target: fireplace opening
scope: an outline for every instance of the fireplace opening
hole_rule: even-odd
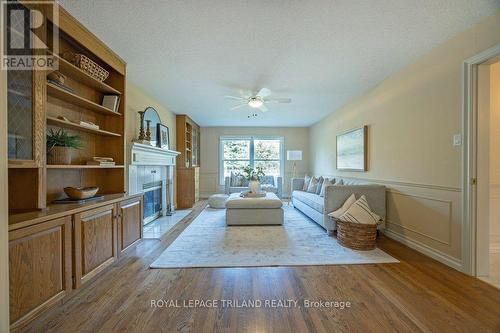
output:
[[[143,219],[144,225],[156,219],[161,215],[162,207],[162,181],[158,181],[147,183],[143,185],[144,199],[144,208]]]

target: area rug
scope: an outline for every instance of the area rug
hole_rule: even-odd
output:
[[[355,264],[398,263],[396,259],[377,248],[370,251],[357,251],[346,248],[338,244],[336,239],[327,235],[323,229],[293,207],[285,206],[285,222],[283,226],[225,226],[225,210],[206,208],[150,266],[152,268],[190,268],[213,267],[247,267],[270,266],[338,265]]]

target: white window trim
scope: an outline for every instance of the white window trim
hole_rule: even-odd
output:
[[[219,137],[219,153],[218,158],[219,168],[219,172],[218,176],[219,180],[219,185],[223,186],[225,182],[224,176],[223,163],[223,147],[222,142],[225,140],[243,140],[241,139],[251,140],[251,145],[253,145],[253,141],[257,139],[268,140],[280,140],[280,176],[284,178],[285,162],[285,158],[284,154],[285,150],[284,148],[285,142],[283,136],[251,135],[225,135]],[[250,156],[250,161],[254,161],[252,154]]]

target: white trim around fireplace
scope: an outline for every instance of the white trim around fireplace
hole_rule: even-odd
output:
[[[130,194],[144,193],[143,186],[144,184],[157,181],[161,181],[162,185],[162,206],[161,215],[164,216],[174,212],[174,196],[175,172],[176,158],[180,153],[176,151],[162,149],[160,148],[134,142],[131,146],[131,159],[128,171],[128,190]]]

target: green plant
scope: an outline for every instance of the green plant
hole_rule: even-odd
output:
[[[246,180],[251,181],[260,181],[261,177],[265,176],[265,174],[262,167],[258,166],[255,169],[248,165],[247,166],[243,168],[243,175],[242,175]]]
[[[51,128],[47,136],[47,149],[50,150],[55,147],[67,147],[79,149],[82,145],[81,144],[80,137],[76,135],[70,135],[65,131],[61,128],[57,130]]]

